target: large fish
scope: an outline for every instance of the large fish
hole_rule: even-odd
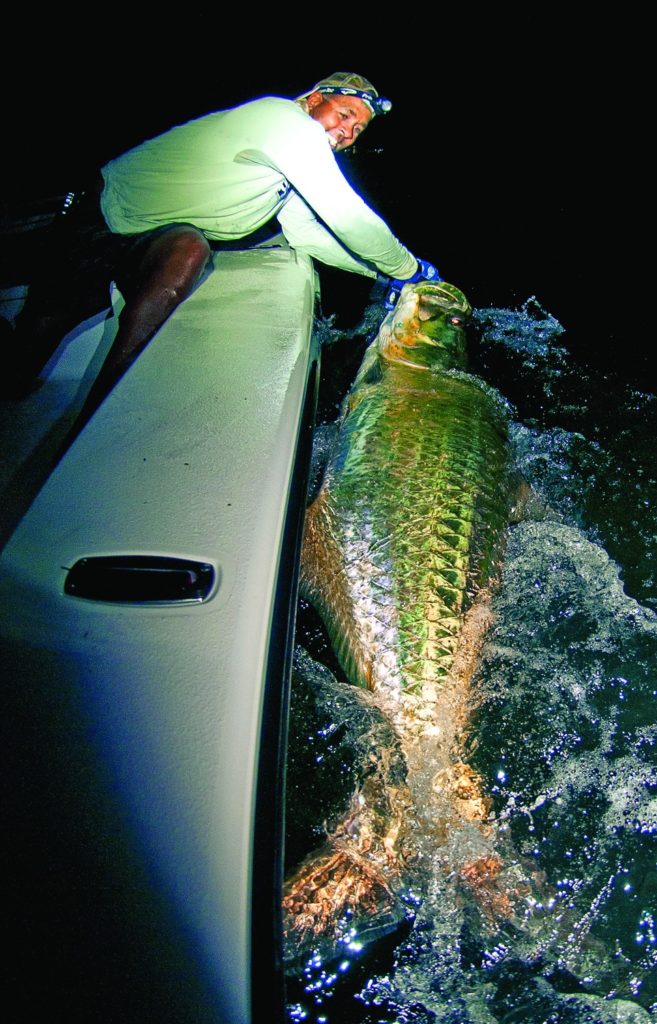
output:
[[[508,518],[508,499],[506,427],[500,398],[477,378],[465,373],[465,322],[471,309],[459,289],[443,283],[405,286],[396,308],[388,315],[367,352],[345,406],[337,440],[320,493],[307,515],[302,560],[302,590],[322,615],[338,657],[350,681],[398,700],[413,694],[420,702],[451,670],[465,612],[490,574]]]
[[[460,866],[462,882],[473,887],[481,884],[491,907],[507,899],[490,881],[501,869],[495,854],[481,839],[485,836],[488,803],[462,752],[470,708],[468,678],[481,627],[472,609],[494,573],[510,512],[505,406],[499,395],[465,370],[465,323],[471,310],[463,294],[451,284],[408,284],[369,347],[343,409],[339,430],[320,493],[307,513],[302,559],[302,592],[321,614],[347,680],[367,690],[396,727],[408,765],[408,791],[391,793],[382,776],[381,792],[368,800],[358,793],[349,821],[330,837],[330,850],[311,859],[286,885],[285,905],[288,938],[334,929],[358,900],[376,904],[421,842],[430,851],[452,833],[453,814],[473,824],[475,841],[470,837]],[[403,836],[412,821],[415,833],[409,845]]]

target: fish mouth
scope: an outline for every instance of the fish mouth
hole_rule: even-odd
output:
[[[457,287],[446,282],[431,283],[421,282],[415,286],[419,301],[418,315],[421,320],[425,320],[447,315],[457,317],[465,324],[471,313],[471,308],[465,296]]]
[[[445,282],[431,284],[422,282],[415,284],[407,284],[403,287],[397,304],[382,324],[379,335],[379,354],[389,362],[400,363],[419,369],[430,370],[438,362],[448,362],[454,366],[465,366],[465,338],[463,328],[471,310],[466,298],[456,287]]]

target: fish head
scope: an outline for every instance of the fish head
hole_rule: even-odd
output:
[[[420,369],[439,369],[464,368],[466,364],[466,348],[465,325],[471,312],[471,307],[462,292],[454,286],[445,282],[405,284],[396,305],[383,322],[377,338],[378,355],[386,362],[402,364]]]

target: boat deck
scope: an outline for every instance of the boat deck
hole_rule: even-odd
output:
[[[161,973],[167,975],[157,999],[183,1000],[194,1020],[252,1022],[251,987],[271,991],[270,1021],[280,998],[277,951],[282,772],[290,633],[318,357],[311,337],[316,286],[312,263],[288,249],[277,247],[219,253],[214,270],[180,307],[106,400],[48,477],[61,445],[117,327],[114,315],[101,314],[67,337],[47,368],[42,386],[24,402],[0,404],[5,459],[2,474],[4,550],[0,563],[4,658],[16,724],[11,744],[16,834],[29,818],[25,883],[50,894],[27,914],[37,945],[38,970],[44,968],[57,924],[64,933],[55,955],[60,987],[74,986],[88,1019],[139,1019]],[[94,949],[99,926],[115,966],[83,954],[81,963],[97,975],[81,984],[67,946]],[[176,587],[192,564],[206,566],[208,582],[200,598]],[[58,824],[55,895],[41,880],[54,819]],[[88,848],[96,850],[86,895],[65,862],[88,864]],[[95,900],[100,911],[124,903],[109,932],[87,908]],[[113,590],[104,589],[103,572],[132,559]],[[169,579],[166,558],[183,559],[183,570]],[[106,875],[96,863],[106,849],[114,863]],[[143,938],[140,950],[123,948],[134,932]],[[102,1002],[111,988],[113,1012],[104,1018]],[[69,571],[83,559],[82,585]]]

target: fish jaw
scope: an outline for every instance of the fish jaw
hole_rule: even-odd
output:
[[[465,325],[472,309],[461,291],[452,285],[441,282],[437,284],[420,283],[404,285],[396,306],[383,321],[376,342],[379,356],[384,363],[405,365],[421,370],[463,369],[466,365]]]

